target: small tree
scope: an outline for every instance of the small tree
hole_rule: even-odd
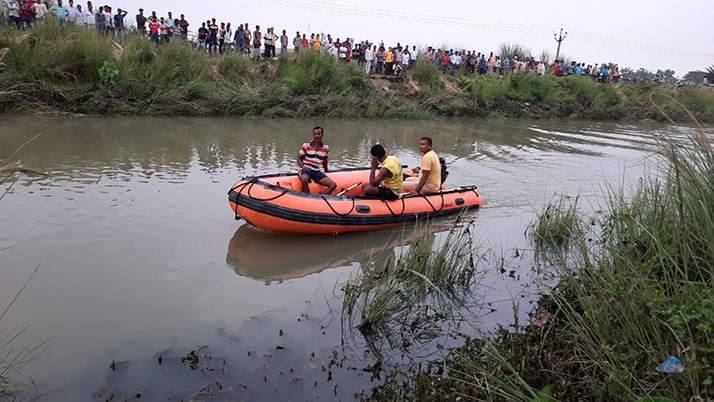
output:
[[[690,71],[686,74],[684,75],[682,79],[688,82],[690,82],[696,84],[700,84],[703,82],[703,78],[707,76],[707,72],[699,70],[694,70],[696,71]]]
[[[543,62],[546,66],[550,65],[552,60],[552,58],[551,54],[548,50],[544,49],[540,52],[539,58],[540,57],[539,61]]]
[[[520,60],[525,60],[525,58],[531,56],[531,50],[518,43],[512,43],[510,44],[506,43],[502,43],[499,48],[500,55],[501,59],[505,59],[507,57],[512,60],[516,57]]]
[[[714,82],[714,65],[711,66],[707,68],[706,77],[707,77],[709,82],[712,83]]]

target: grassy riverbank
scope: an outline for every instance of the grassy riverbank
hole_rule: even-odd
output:
[[[0,48],[10,48],[5,58],[6,68],[0,77],[0,113],[76,113],[100,115],[301,117],[350,118],[426,118],[443,116],[541,118],[572,118],[614,120],[662,120],[661,107],[676,121],[690,118],[679,102],[703,121],[714,121],[714,92],[709,88],[619,84],[599,84],[586,77],[541,77],[530,74],[473,77],[458,73],[454,76],[440,74],[434,65],[421,62],[402,79],[368,78],[356,63],[341,63],[326,55],[303,52],[276,60],[257,63],[235,53],[222,56],[209,55],[196,51],[185,43],[155,47],[143,38],[132,36],[114,40],[93,32],[58,26],[50,23],[26,32],[0,31]]]
[[[576,199],[557,199],[541,213],[527,231],[544,265],[560,274],[559,284],[541,300],[532,315],[533,321],[515,331],[501,331],[448,352],[443,360],[435,361],[414,376],[394,376],[374,391],[374,398],[380,400],[425,400],[434,401],[475,400],[498,401],[630,401],[647,402],[708,401],[714,399],[714,274],[714,154],[711,140],[701,133],[683,145],[663,140],[660,147],[660,165],[644,178],[629,197],[612,188],[604,196],[607,205],[593,216],[586,216],[578,207]],[[674,356],[683,362],[684,371],[669,373],[655,369],[670,356]]]

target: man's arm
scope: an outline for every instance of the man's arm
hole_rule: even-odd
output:
[[[429,170],[421,169],[420,168],[421,176],[417,185],[412,192],[412,193],[417,194],[420,192],[426,183],[430,172]]]
[[[379,161],[375,158],[373,158],[372,164],[370,172],[370,178],[369,183],[373,186],[378,186],[385,178],[392,177],[392,174],[390,170],[384,167],[381,168],[377,174],[376,172]]]
[[[327,173],[329,171],[328,166],[328,158],[327,156],[323,159],[322,163],[324,170]]]

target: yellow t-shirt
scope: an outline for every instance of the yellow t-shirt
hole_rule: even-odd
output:
[[[419,179],[421,179],[424,170],[428,170],[429,172],[425,186],[426,186],[435,191],[438,191],[441,187],[441,165],[437,154],[432,150],[431,150],[425,154],[422,159],[419,174]]]
[[[393,53],[391,51],[387,51],[385,55],[385,62],[388,63],[392,62],[393,60]]]
[[[318,38],[314,38],[312,41],[311,46],[312,44],[312,50],[316,51],[320,51],[321,47],[321,43],[319,39]]]
[[[388,169],[392,173],[392,177],[385,178],[382,182],[382,185],[390,189],[397,194],[401,193],[403,185],[403,176],[401,164],[400,160],[394,156],[387,156],[385,160],[382,163],[382,167]]]

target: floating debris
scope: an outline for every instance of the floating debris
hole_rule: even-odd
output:
[[[672,355],[667,358],[663,363],[656,367],[656,371],[669,374],[676,373],[682,373],[685,368],[684,364],[676,357]]]
[[[533,327],[539,328],[544,326],[551,320],[551,316],[549,312],[545,312],[532,322],[531,325]]]

